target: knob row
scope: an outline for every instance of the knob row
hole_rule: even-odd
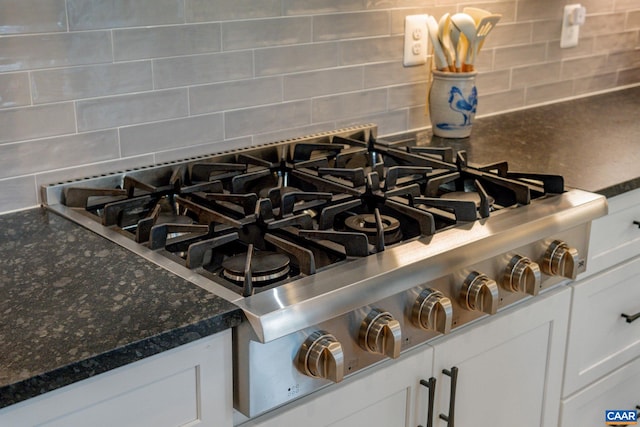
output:
[[[541,281],[541,270],[548,275],[575,278],[578,261],[578,251],[557,239],[548,248],[543,258],[541,266],[524,256],[515,255],[510,259],[502,279],[502,286],[512,292],[523,292],[533,295],[537,295]],[[316,331],[305,340],[298,353],[297,363],[301,372],[310,377],[327,379],[339,383],[344,377],[344,356],[342,346],[335,336],[325,331]],[[394,358],[400,357],[402,334],[400,323],[388,312],[373,308],[361,323],[358,337],[359,345],[368,352]],[[451,300],[438,290],[428,288],[421,291],[413,305],[411,313],[411,320],[414,325],[424,330],[431,330],[446,334],[450,332],[452,325],[453,309]],[[460,293],[460,303],[465,309],[491,314],[496,314],[500,298],[497,282],[481,272],[472,271],[463,282]]]

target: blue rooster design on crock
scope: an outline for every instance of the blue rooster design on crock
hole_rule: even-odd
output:
[[[449,95],[448,102],[451,109],[463,115],[463,121],[461,124],[445,123],[438,123],[436,126],[441,129],[461,129],[472,125],[472,117],[476,114],[477,100],[477,90],[475,86],[472,87],[471,92],[468,98],[465,97],[460,88],[456,86],[452,86]]]

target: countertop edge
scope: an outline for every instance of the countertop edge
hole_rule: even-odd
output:
[[[0,409],[16,404],[78,382],[178,347],[239,325],[243,320],[242,310],[237,308],[201,321],[183,326],[164,333],[118,347],[106,352],[88,357],[68,365],[38,374],[18,382],[0,387]]]

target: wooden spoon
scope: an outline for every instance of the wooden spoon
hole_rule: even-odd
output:
[[[481,19],[479,23],[475,38],[469,49],[470,55],[468,53],[465,63],[468,67],[468,71],[473,71],[474,67],[473,66],[479,52],[482,47],[487,36],[497,24],[501,17],[501,14],[491,14]],[[465,68],[463,64],[463,72]]]
[[[451,16],[451,23],[465,36],[460,38],[459,45],[461,40],[463,43],[461,53],[464,56],[465,60],[462,67],[464,71],[464,65],[470,58],[471,52],[471,45],[473,45],[477,33],[476,24],[472,17],[465,13],[457,13]],[[466,38],[466,42],[463,42],[464,38]]]
[[[445,13],[439,21],[438,26],[438,38],[440,42],[448,64],[449,71],[455,71],[455,48],[452,41],[451,36],[451,22],[449,13]]]

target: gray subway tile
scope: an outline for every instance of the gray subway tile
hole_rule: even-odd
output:
[[[31,82],[33,102],[37,104],[59,101],[120,94],[131,92],[143,91],[152,89],[152,70],[150,61],[140,61],[127,63],[105,64],[37,71],[31,72]]]
[[[300,99],[318,96],[358,90],[363,88],[363,71],[361,67],[349,67],[295,74],[288,75],[284,77],[284,96],[286,100]]]
[[[318,14],[351,11],[357,11],[365,9],[363,0],[283,0],[283,6],[282,7],[285,15]]]
[[[78,127],[78,131],[84,131],[117,127],[140,123],[184,117],[188,115],[187,89],[174,89],[136,94],[132,94],[81,101],[76,104]]]
[[[98,175],[114,173],[154,164],[154,156],[150,154],[145,155],[101,161],[94,161],[76,166],[36,173],[36,184],[39,186],[60,183],[72,180],[81,179]],[[117,131],[111,129],[115,136],[117,139]]]
[[[34,176],[24,176],[0,180],[0,213],[3,213],[35,207],[38,203],[37,198],[37,191]]]
[[[539,43],[537,44],[517,46],[501,48],[496,48],[495,52],[494,63],[495,69],[500,69],[509,68],[517,64],[522,65],[544,62],[546,54],[546,43]]]
[[[119,129],[122,156],[131,156],[202,144],[222,140],[224,136],[222,114],[212,114],[139,125]]]
[[[338,62],[338,47],[337,43],[315,43],[302,45],[259,49],[255,51],[255,64],[256,76],[268,76],[278,74],[314,70],[324,68],[335,67]]]
[[[30,97],[28,73],[9,73],[7,74],[0,74],[0,108],[8,108],[29,105],[31,101]]]
[[[368,123],[375,123],[378,127],[378,134],[381,135],[403,132],[407,129],[408,117],[409,109],[405,109],[388,112],[367,114],[344,118],[344,119],[336,121],[336,127],[340,128]]]
[[[63,103],[61,104],[51,104],[43,106],[39,106],[0,110],[0,143],[18,141],[30,139],[74,133],[76,130],[73,103]]]
[[[245,79],[253,76],[253,54],[249,51],[235,52],[200,55],[162,59],[154,60],[154,80],[156,88],[165,88],[190,85]]]
[[[376,89],[327,97],[317,98],[312,101],[312,117],[314,122],[322,122],[343,119],[349,117],[356,117],[386,111],[387,105],[387,89]]]
[[[112,62],[111,40],[109,31],[98,31],[94,32],[44,34],[21,36],[12,36],[0,37],[0,72],[20,70],[103,63]]]
[[[97,161],[114,159],[119,157],[119,152],[116,130],[98,132],[43,139],[0,145],[0,178],[15,176],[79,165]]]
[[[366,65],[364,69],[364,84],[366,88],[380,87],[398,84],[404,84],[409,82],[426,81],[428,78],[428,70],[424,67],[404,67],[401,62],[396,61],[392,62],[379,63]]]
[[[287,17],[285,18],[278,18],[255,20],[226,22],[222,24],[222,44],[223,50],[233,50],[255,48],[282,45],[290,45],[309,42],[311,39],[311,18],[307,17]]]
[[[403,53],[404,37],[398,36],[382,37],[343,41],[339,43],[340,54],[339,65],[350,65],[399,60],[402,59]]]
[[[225,113],[225,134],[227,138],[233,138],[278,130],[310,124],[310,101],[297,101],[286,103],[259,107],[233,111]]]
[[[561,78],[567,80],[582,77],[589,75],[601,74],[611,70],[607,54],[602,54],[585,57],[565,60],[562,64]]]
[[[292,139],[324,132],[332,130],[336,128],[334,121],[329,123],[316,123],[299,127],[294,127],[268,132],[255,134],[252,138],[254,146],[259,145],[276,142],[284,141],[288,139]]]
[[[194,24],[175,26],[114,30],[114,56],[116,61],[133,60],[148,58],[154,58],[216,52],[220,51],[220,24]]]
[[[615,71],[601,75],[590,76],[574,80],[573,95],[580,95],[607,90],[615,88],[618,75]]]
[[[67,7],[69,19],[69,26],[71,30],[79,30],[159,25],[184,23],[184,13],[183,0],[67,0]]]
[[[517,88],[532,85],[536,85],[544,83],[549,83],[560,79],[561,64],[560,60],[555,62],[548,62],[521,67],[516,67],[512,69],[512,88]]]
[[[0,34],[18,34],[48,32],[67,31],[67,25],[65,0],[0,0]]]
[[[187,22],[194,22],[217,21],[231,20],[250,19],[273,17],[281,15],[281,4],[280,0],[261,0],[258,7],[255,0],[185,0],[186,18]]]
[[[388,107],[389,110],[395,110],[403,108],[419,106],[420,105],[425,105],[427,96],[428,86],[426,82],[422,82],[420,83],[416,83],[405,85],[389,87],[388,92],[388,98],[389,96]]]
[[[383,11],[321,15],[313,17],[313,37],[314,41],[320,41],[341,40],[350,38],[371,37],[390,34],[390,16],[389,12]]]
[[[531,86],[526,89],[526,104],[531,105],[543,103],[556,99],[568,98],[571,97],[573,89],[573,81],[561,81],[543,85]]]
[[[185,147],[181,147],[159,152],[154,155],[156,164],[157,163],[192,159],[198,157],[216,154],[226,151],[243,148],[251,146],[252,140],[251,136],[239,138]]]
[[[509,70],[497,70],[499,71],[494,71],[479,73],[476,79],[478,93],[483,93],[501,92],[510,89],[511,71]],[[559,72],[559,66],[558,68],[558,74]]]
[[[480,93],[479,97],[477,111],[477,116],[485,115],[494,113],[524,107],[525,89],[521,88],[519,89],[514,89],[507,91],[484,95]]]
[[[265,104],[272,104],[282,101],[282,79],[278,77],[245,80],[201,86],[191,87],[189,93],[190,110],[192,114],[199,114],[255,106]]]

